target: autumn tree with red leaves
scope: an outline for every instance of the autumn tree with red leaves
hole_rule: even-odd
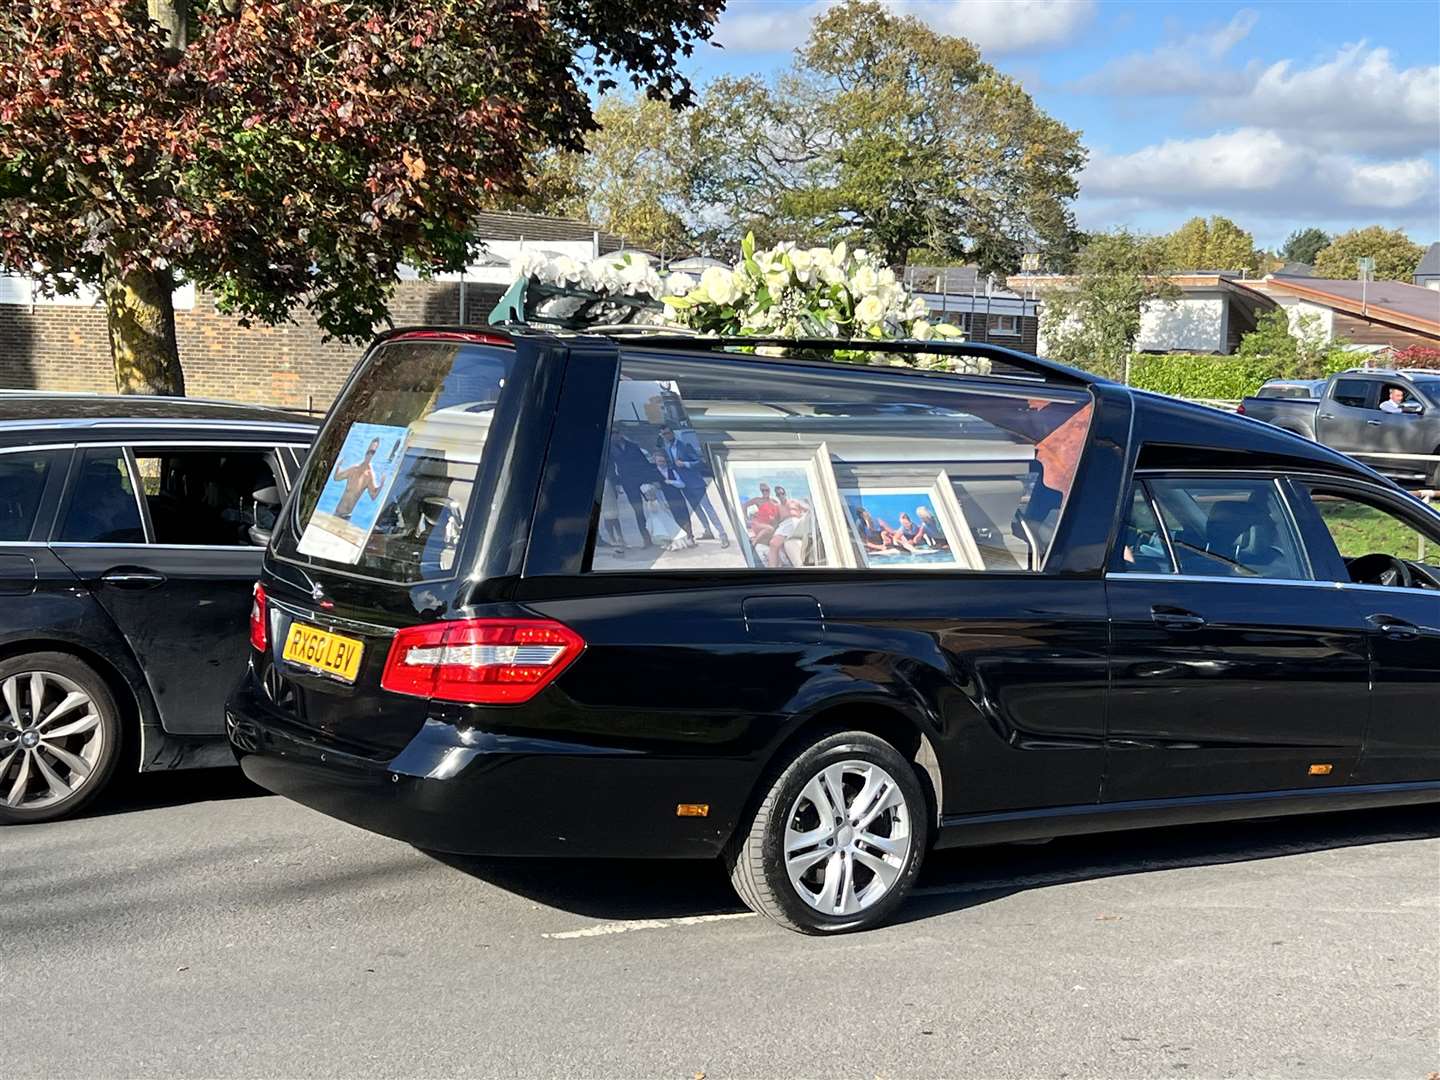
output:
[[[332,336],[362,340],[382,320],[402,262],[432,272],[460,268],[472,254],[469,221],[496,193],[521,188],[534,155],[545,148],[579,149],[594,124],[589,91],[610,89],[620,80],[679,107],[691,102],[691,88],[676,62],[708,37],[724,0],[6,0],[0,7],[0,267],[36,277],[43,288],[63,292],[94,284],[104,296],[118,390],[183,394],[171,295],[180,277],[213,292],[220,307],[247,322],[279,323],[302,304]]]

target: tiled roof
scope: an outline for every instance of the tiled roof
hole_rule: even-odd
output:
[[[1430,245],[1421,260],[1415,272],[1415,277],[1428,276],[1440,276],[1440,242],[1435,242]]]
[[[1286,292],[1306,300],[1353,314],[1406,327],[1427,334],[1440,334],[1440,291],[1425,288],[1409,283],[1385,280],[1363,283],[1357,280],[1284,277],[1275,274],[1259,282],[1244,284],[1263,292]]]
[[[598,231],[601,253],[616,250],[626,246],[624,238],[601,230],[593,223],[577,219],[503,211],[478,213],[474,220],[476,235],[482,240],[522,240],[540,243],[547,241],[590,241]]]

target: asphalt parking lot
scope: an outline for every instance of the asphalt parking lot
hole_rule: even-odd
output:
[[[441,861],[253,790],[229,772],[148,778],[86,819],[0,831],[0,1073],[9,1078],[75,1076],[588,1076],[1063,1077],[1252,1076],[1425,1078],[1440,1067],[1440,811],[1425,808],[1159,831],[947,854],[934,858],[898,924],[870,933],[820,941],[790,934],[740,910],[717,867],[680,864]]]

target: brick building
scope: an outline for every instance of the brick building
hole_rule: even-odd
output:
[[[175,294],[177,336],[188,395],[315,410],[326,409],[363,350],[363,346],[323,341],[323,334],[304,310],[295,310],[292,323],[274,327],[242,328],[235,319],[218,313],[210,295],[185,287]],[[51,300],[35,295],[27,279],[0,276],[0,388],[113,393],[115,388],[104,309],[92,290]],[[510,280],[509,259],[522,244],[583,259],[622,248],[622,239],[600,231],[587,222],[540,216],[496,213],[480,215],[476,228],[487,249],[483,259],[463,272],[423,281],[413,274],[403,274],[388,312],[394,325],[465,322],[482,325]]]

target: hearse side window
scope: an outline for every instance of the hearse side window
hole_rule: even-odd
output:
[[[257,544],[250,531],[252,526],[268,531],[273,525],[273,505],[256,501],[255,493],[277,486],[272,453],[264,448],[136,450],[135,459],[156,543],[170,545],[225,546],[249,547]]]
[[[57,539],[62,542],[142,544],[145,539],[132,479],[123,450],[115,447],[86,449],[77,464],[66,511]]]
[[[15,452],[0,455],[0,541],[22,542],[30,539],[37,514],[51,470],[58,455],[54,451]]]
[[[1268,479],[1193,477],[1147,478],[1146,485],[1153,497],[1181,575],[1303,580],[1311,578],[1295,529],[1275,483]]]
[[[1042,568],[1088,435],[1091,407],[1088,395],[1036,386],[1033,390],[893,375],[873,368],[837,371],[747,360],[668,359],[623,357],[603,481],[600,522],[590,564],[593,571],[743,569],[747,568],[1020,571]]]
[[[483,456],[492,443],[504,450],[503,440],[490,438],[491,422],[510,383],[514,356],[512,349],[442,339],[402,339],[380,345],[368,357],[324,427],[305,464],[289,526],[276,532],[276,549],[281,555],[306,557],[360,571],[367,576],[405,583],[453,576],[462,528],[474,527],[471,498]]]
[[[1364,408],[1368,406],[1371,384],[1368,380],[1348,379],[1340,379],[1335,382],[1332,397],[1337,404],[1349,407]]]

